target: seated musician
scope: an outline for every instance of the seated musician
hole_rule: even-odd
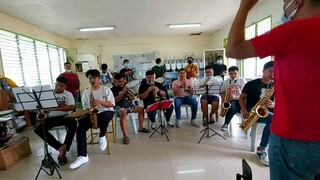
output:
[[[212,86],[220,86],[222,83],[223,82],[219,79],[213,76],[214,71],[212,66],[209,65],[205,67],[205,71],[206,77],[200,80],[201,88],[208,88],[208,94],[205,94],[201,96],[201,109],[203,113],[203,124],[205,127],[208,123],[210,124],[214,124],[215,120],[213,118],[213,114],[217,113],[219,107],[219,103],[220,99],[219,95],[215,94],[210,94],[210,89],[216,88]],[[209,121],[208,110],[208,104],[211,104],[210,120]]]
[[[129,144],[129,139],[127,129],[127,117],[128,113],[138,113],[139,127],[139,132],[147,133],[151,132],[149,130],[143,127],[144,119],[144,111],[143,107],[139,106],[134,106],[132,102],[134,98],[134,93],[137,93],[135,92],[130,92],[128,87],[124,85],[126,84],[125,78],[123,74],[118,74],[116,75],[115,76],[116,82],[116,86],[112,87],[111,89],[115,97],[116,106],[115,108],[115,112],[118,117],[120,117],[120,124],[123,134],[123,144]]]
[[[128,59],[125,59],[123,62],[124,68],[120,70],[119,74],[120,72],[120,74],[124,74],[126,81],[129,82],[133,80],[135,80],[134,73],[132,69],[130,68],[131,66]]]
[[[222,127],[221,126],[221,131],[226,131],[230,122],[234,115],[238,112],[240,112],[240,108],[238,100],[242,90],[247,81],[245,79],[238,76],[238,67],[236,66],[231,66],[228,70],[229,78],[224,81],[222,87],[222,94],[221,99],[222,97],[222,103],[224,103],[224,101],[230,102],[231,106],[227,111],[225,115],[225,121]],[[221,106],[223,109],[223,104]]]
[[[56,79],[55,90],[55,94],[59,106],[57,107],[45,109],[48,113],[48,117],[34,129],[34,132],[41,138],[46,140],[48,144],[54,148],[59,151],[58,161],[59,165],[63,165],[67,163],[66,151],[69,151],[71,144],[76,132],[77,124],[76,120],[72,119],[64,119],[63,116],[71,113],[75,106],[75,102],[73,96],[70,92],[65,90],[67,86],[67,80],[64,76],[60,76]],[[49,131],[52,127],[62,126],[62,125],[66,127],[67,131],[65,138],[65,140],[63,144],[58,141]]]
[[[262,98],[266,95],[268,90],[273,86],[273,61],[268,61],[270,62],[265,63],[263,69],[263,73],[262,78],[255,79],[246,83],[239,98],[239,104],[241,108],[242,114],[244,119],[248,119],[251,110],[259,101]],[[269,165],[268,155],[266,149],[268,145],[270,133],[270,125],[272,120],[274,105],[274,98],[272,94],[272,97],[265,102],[262,106],[268,107],[269,113],[266,118],[259,118],[258,121],[266,124],[263,130],[260,145],[257,149],[256,155],[261,162],[266,165]]]
[[[179,78],[175,81],[173,82],[172,89],[175,97],[174,100],[175,109],[176,117],[176,127],[179,128],[181,127],[181,108],[182,104],[186,104],[191,105],[191,109],[192,115],[191,120],[191,124],[196,127],[200,127],[199,123],[197,122],[196,117],[198,107],[198,103],[194,97],[193,99],[193,95],[195,91],[192,81],[186,78],[186,74],[187,74],[185,69],[181,69],[177,72],[179,73]]]
[[[101,151],[104,151],[106,148],[106,139],[105,137],[109,123],[109,121],[113,118],[115,101],[112,91],[107,87],[100,85],[100,73],[97,69],[93,69],[86,72],[86,76],[89,80],[91,87],[83,92],[82,103],[83,109],[92,109],[92,107],[98,108],[99,110],[97,114],[97,120],[98,126],[100,130],[99,137],[99,143]],[[69,168],[74,169],[79,167],[83,164],[88,162],[89,160],[87,152],[87,141],[86,133],[89,129],[93,127],[93,125],[90,120],[90,114],[78,120],[77,136],[77,145],[78,157],[74,162],[70,164]]]
[[[158,101],[155,96],[158,96],[159,99],[169,99],[169,98],[166,87],[162,84],[157,82],[155,82],[155,77],[154,73],[150,70],[146,71],[146,76],[145,80],[142,81],[140,86],[139,89],[139,98],[143,101],[144,105],[144,109],[145,109],[150,105]],[[169,127],[173,127],[173,124],[171,124],[170,119],[171,116],[173,111],[173,105],[168,109],[164,110],[166,120],[168,128]],[[155,119],[156,114],[156,110],[147,113],[149,120],[150,118],[151,124],[151,128],[154,129],[156,128]]]

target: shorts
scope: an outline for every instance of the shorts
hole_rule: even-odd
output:
[[[113,109],[115,109],[115,113],[117,117],[120,117],[120,111],[125,110],[128,112],[126,113],[133,113],[135,108],[133,107],[135,106],[129,107],[123,107],[117,106]]]
[[[215,95],[202,95],[201,98],[202,101],[203,99],[207,100],[208,104],[211,104],[215,101],[219,103],[220,99],[219,96]]]

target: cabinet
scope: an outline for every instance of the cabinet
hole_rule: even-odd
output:
[[[225,51],[224,49],[207,49],[209,50],[204,50],[203,53],[203,57],[205,60],[205,65],[213,65],[215,63],[216,59],[216,58],[218,55],[222,56],[225,62],[224,53],[225,54],[224,50]],[[223,62],[225,64],[227,63]]]

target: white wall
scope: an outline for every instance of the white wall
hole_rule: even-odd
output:
[[[263,0],[261,4],[259,4],[256,6],[251,10],[247,19],[246,26],[247,26],[253,23],[251,22],[256,22],[268,16],[272,15],[272,19],[273,27],[277,26],[280,22],[281,15],[282,13],[283,1],[281,0]],[[211,44],[212,48],[222,48],[223,46],[223,39],[227,38],[231,24],[230,22],[230,24],[213,35]]]

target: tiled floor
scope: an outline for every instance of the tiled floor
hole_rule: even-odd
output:
[[[210,138],[204,138],[199,145],[198,142],[202,134],[200,131],[203,127],[199,128],[192,127],[187,119],[183,120],[182,128],[169,128],[168,136],[171,141],[167,142],[165,137],[155,133],[150,139],[148,134],[140,133],[135,135],[129,125],[130,137],[130,145],[123,145],[121,139],[122,134],[118,135],[117,144],[111,143],[111,154],[107,156],[106,152],[101,152],[98,145],[88,146],[89,157],[90,161],[86,164],[75,170],[69,170],[68,166],[76,157],[75,144],[72,151],[67,154],[69,163],[59,168],[59,171],[63,179],[97,179],[120,180],[208,180],[232,180],[236,179],[236,174],[242,172],[241,161],[244,157],[253,170],[253,178],[259,180],[265,180],[269,179],[269,168],[260,163],[254,153],[250,151],[250,138],[245,140],[245,135],[238,126],[240,119],[237,115],[232,121],[233,125],[229,132],[221,132],[220,128],[224,120],[220,119],[218,123],[210,126],[212,128],[226,137],[227,141],[218,136],[214,136]],[[24,130],[21,134],[30,138],[30,144],[32,151],[32,155],[24,159],[12,168],[4,171],[0,171],[0,180],[13,179],[35,179],[40,166],[40,163],[43,158],[43,142],[34,134],[31,128]],[[59,179],[56,171],[51,177],[41,171],[38,179]],[[260,143],[261,133],[263,126],[259,126],[257,136],[257,140],[256,144]],[[58,153],[54,151],[53,158],[56,160]],[[198,118],[200,121],[201,115],[201,109],[198,113]],[[173,113],[172,120],[175,118]]]

